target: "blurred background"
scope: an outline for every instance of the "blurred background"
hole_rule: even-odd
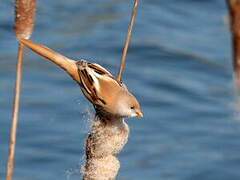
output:
[[[225,1],[215,0],[173,0],[169,1],[159,0],[140,0],[123,78],[129,89],[140,101],[144,114],[144,118],[130,118],[126,120],[131,129],[130,138],[123,150],[118,156],[121,162],[121,166],[117,179],[122,180],[230,180],[239,180],[240,176],[240,124],[238,110],[239,106],[232,78],[231,43],[228,28],[228,19]],[[93,110],[82,94],[77,84],[61,69],[26,48],[25,53],[20,112],[16,150],[15,159],[14,180],[77,180],[81,178],[80,167],[83,160],[84,144]],[[115,74],[117,73],[132,6],[132,1],[126,0],[62,0],[54,1],[40,0],[37,6],[36,25],[31,39],[47,46],[73,59],[84,59],[101,64]],[[17,53],[17,45],[12,28],[14,20],[14,6],[13,1],[2,1],[0,5],[0,118],[0,179],[4,179],[7,160],[13,90],[15,79],[15,68]]]

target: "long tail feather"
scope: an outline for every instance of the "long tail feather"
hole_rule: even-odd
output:
[[[65,70],[73,79],[79,83],[80,81],[78,74],[77,66],[76,65],[76,61],[70,59],[56,52],[45,46],[29,40],[23,39],[20,40],[20,41],[29,48],[33,50],[33,51],[46,58],[53,62]]]

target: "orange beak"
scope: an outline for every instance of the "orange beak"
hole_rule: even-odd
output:
[[[144,117],[143,113],[139,111],[135,113],[138,115],[136,116]]]

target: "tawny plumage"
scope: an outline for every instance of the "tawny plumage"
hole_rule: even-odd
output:
[[[95,106],[96,110],[103,112],[109,113],[111,115],[119,117],[128,117],[139,116],[143,117],[139,104],[135,97],[127,90],[126,86],[111,75],[111,73],[101,66],[97,64],[88,62],[84,60],[76,61],[70,59],[42,45],[32,41],[28,40],[21,39],[22,43],[37,53],[43,56],[57,64],[65,70],[80,86],[83,93],[90,102]]]
[[[94,104],[96,108],[116,116],[122,117],[143,116],[141,112],[139,103],[133,95],[127,90],[126,86],[114,78],[106,69],[101,66],[97,64],[88,62],[83,60],[77,62],[78,71],[80,80],[80,86],[82,91],[89,101]]]

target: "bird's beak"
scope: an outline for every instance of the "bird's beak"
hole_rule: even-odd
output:
[[[45,46],[29,40],[24,39],[20,39],[20,42],[35,52],[53,62],[65,70],[73,79],[79,83],[80,81],[77,68],[76,61],[70,59],[56,52]]]
[[[142,117],[144,117],[143,113],[139,111],[135,113],[137,114],[135,115]]]

